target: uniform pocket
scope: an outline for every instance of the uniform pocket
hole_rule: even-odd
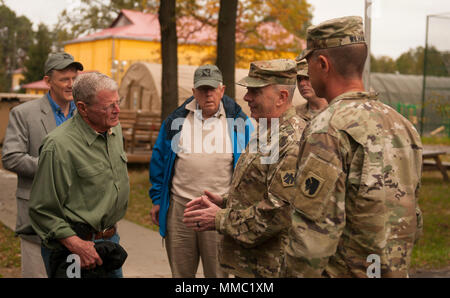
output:
[[[325,205],[335,188],[336,182],[342,172],[342,170],[338,168],[333,164],[325,161],[316,155],[311,153],[308,157],[305,165],[297,178],[298,193],[295,197],[293,204],[296,210],[303,214],[308,218],[314,221],[321,219],[324,215]]]

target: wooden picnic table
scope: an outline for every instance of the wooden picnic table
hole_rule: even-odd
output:
[[[435,163],[433,164],[428,164],[427,162],[427,165],[434,165],[434,167],[438,169],[442,174],[444,181],[449,181],[449,178],[447,173],[446,166],[444,166],[440,158],[441,155],[446,155],[447,153],[446,151],[432,150],[424,150],[423,153],[423,160],[428,159],[433,159]]]

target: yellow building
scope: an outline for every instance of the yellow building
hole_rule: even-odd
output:
[[[28,94],[39,95],[43,95],[47,93],[49,89],[49,88],[44,81],[45,80],[39,80],[41,81],[37,81],[22,85],[22,89],[25,89],[27,95]]]
[[[100,31],[65,43],[64,50],[73,55],[76,61],[80,61],[83,65],[85,70],[97,70],[110,76],[119,82],[130,65],[138,61],[156,63],[161,63],[160,46],[160,27],[157,15],[128,10],[122,10],[119,15],[109,28]],[[208,26],[202,25],[195,21],[185,18],[180,20],[177,28],[178,40],[178,65],[201,65],[207,63],[214,63],[216,54],[215,40],[216,36],[216,29]],[[256,60],[282,58],[294,58],[299,54],[294,52],[264,51],[258,51],[251,49],[242,49],[237,52],[238,62],[236,68],[248,68],[250,62]],[[286,32],[284,28],[274,23],[263,25],[261,30],[265,30],[269,32],[282,32],[283,38],[287,43],[298,42],[304,45],[303,41]],[[270,40],[280,41],[274,38]]]
[[[12,92],[16,92],[20,90],[21,86],[20,85],[20,81],[24,79],[23,70],[23,68],[18,68],[20,69],[15,70],[12,75],[12,79],[11,90]]]

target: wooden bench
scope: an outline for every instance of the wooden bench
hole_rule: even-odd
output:
[[[447,172],[447,168],[446,164],[443,164],[440,158],[441,155],[445,155],[448,154],[444,151],[428,150],[424,150],[423,153],[423,158],[424,170],[426,166],[427,167],[431,167],[432,169],[436,169],[440,171],[442,174],[444,181],[449,181],[449,178]],[[427,160],[431,159],[434,160],[434,163]]]
[[[133,153],[136,149],[141,150],[150,151],[155,143],[161,126],[161,122],[160,115],[152,112],[141,112],[137,111],[136,121],[133,128],[133,132],[131,144],[131,148],[130,152]]]
[[[136,122],[137,112],[136,110],[129,110],[121,109],[119,116],[120,123],[122,128],[122,132],[124,140],[124,148],[125,152],[127,152],[131,149],[134,126]]]

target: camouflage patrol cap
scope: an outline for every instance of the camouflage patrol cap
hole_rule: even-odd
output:
[[[250,68],[248,76],[243,78],[238,82],[236,84],[246,87],[263,87],[274,84],[289,85],[296,85],[296,74],[297,74],[295,61],[288,59],[277,59],[275,60],[255,61],[250,64]]]
[[[307,59],[298,60],[296,57],[297,69],[297,76],[301,76],[308,77],[309,79],[308,70],[308,64],[306,60]]]
[[[346,17],[338,18],[325,21],[316,26],[310,26],[307,30],[307,47],[298,58],[301,60],[305,58],[315,50],[319,49],[323,49],[343,46],[346,45],[361,43],[365,43],[362,18],[358,16],[350,16]]]
[[[74,60],[73,56],[65,52],[61,52],[59,53],[53,53],[49,54],[48,58],[45,63],[44,68],[44,73],[47,74],[52,70],[62,70],[72,65],[78,70],[83,70],[83,65],[79,62],[74,61]]]
[[[194,77],[194,88],[197,88],[201,86],[211,86],[209,87],[217,88],[223,81],[222,73],[216,65],[211,65],[207,64],[199,67],[195,70]]]

